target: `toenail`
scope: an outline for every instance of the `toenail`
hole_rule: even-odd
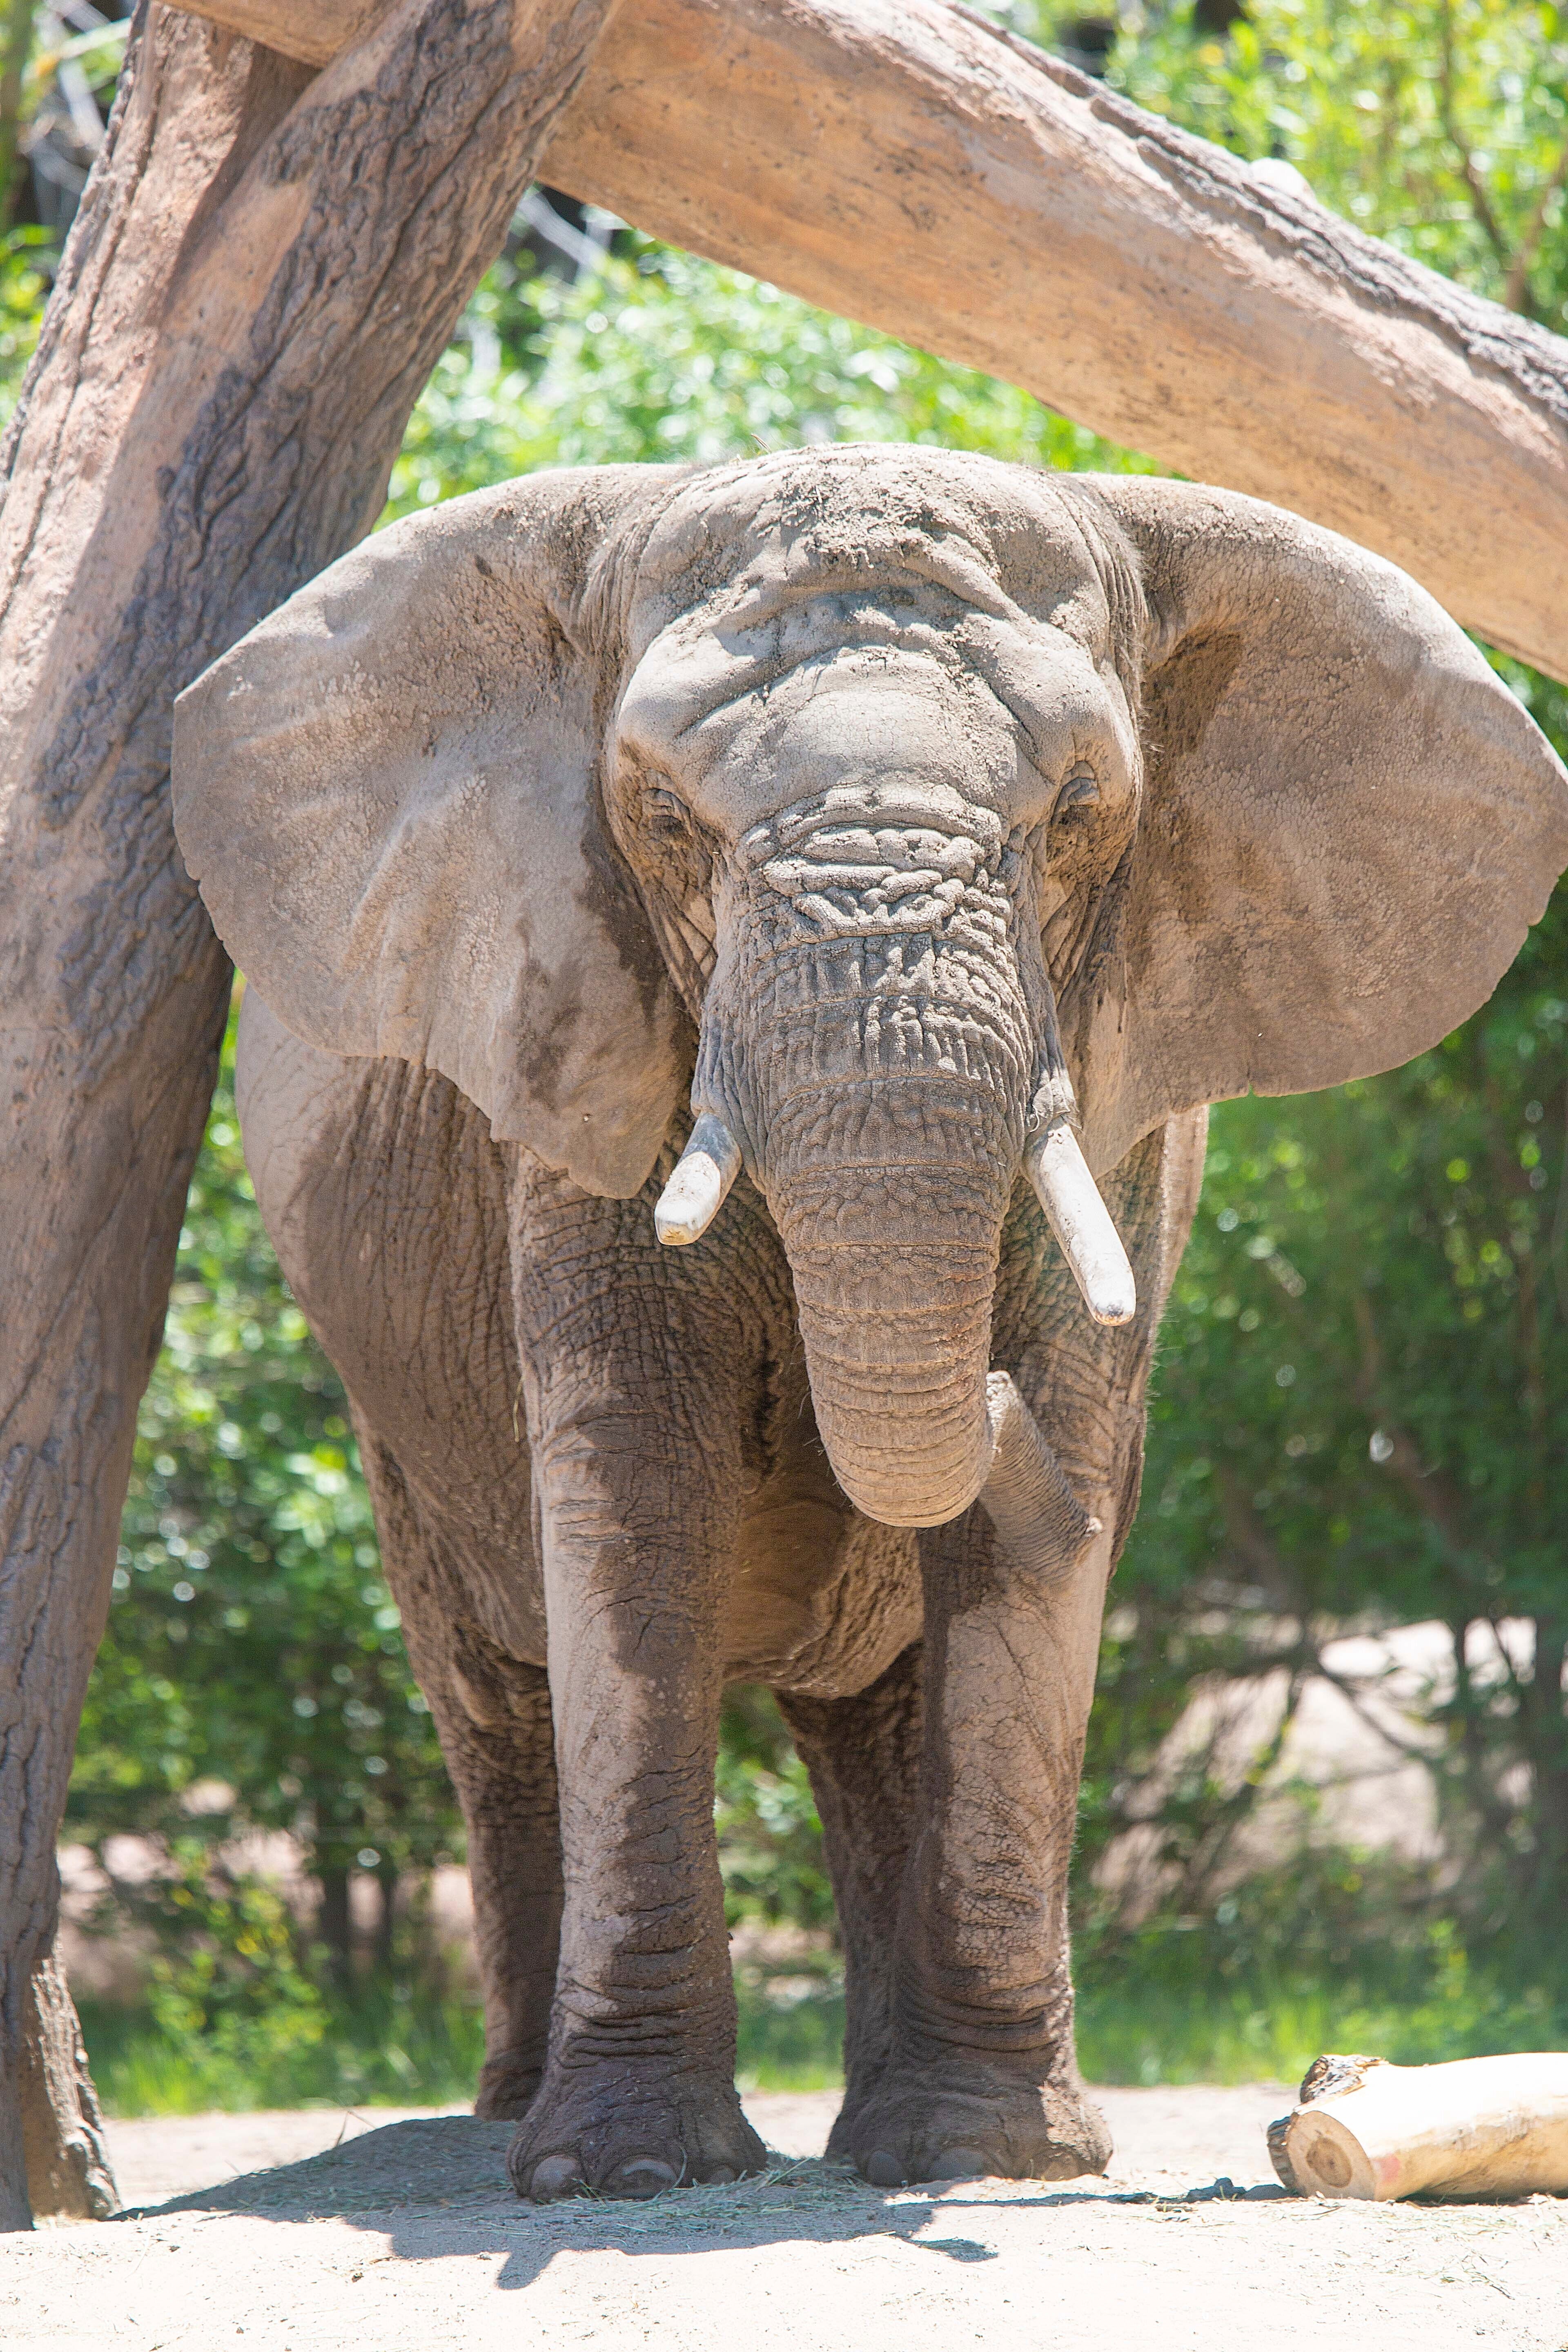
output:
[[[528,2193],[534,2202],[548,2202],[574,2193],[584,2186],[581,2171],[576,2159],[568,2154],[559,2153],[542,2158],[533,2168]]]
[[[864,2176],[871,2185],[887,2189],[905,2186],[905,2172],[894,2155],[883,2148],[872,2152],[863,2166]]]
[[[721,2164],[710,2168],[702,2176],[705,2185],[732,2185],[739,2178],[738,2172],[727,2165]]]
[[[610,2196],[637,2199],[650,2198],[675,2187],[679,2177],[674,2168],[662,2161],[649,2158],[633,2160],[619,2167],[605,2185]]]
[[[956,2181],[989,2177],[993,2168],[985,2157],[974,2149],[960,2147],[946,2149],[928,2168],[922,2178],[935,2181]]]

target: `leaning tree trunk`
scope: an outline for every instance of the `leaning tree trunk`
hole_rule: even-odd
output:
[[[574,88],[614,0],[398,0],[324,75],[143,0],[106,145],[89,185],[0,469],[0,650],[7,705],[0,791],[0,992],[5,1006],[0,1156],[0,1287],[6,1324],[0,1373],[0,2229],[27,2226],[30,2199],[56,2207],[92,2108],[68,2000],[48,1973],[58,1900],[54,1853],[85,1683],[104,1620],[137,1403],[158,1341],[188,1174],[201,1136],[229,971],[175,850],[167,793],[172,699],[203,667],[374,522],[407,415],[468,296],[496,252],[555,114]],[[30,2021],[54,2129],[23,2122],[23,2058]]]
[[[1406,567],[1465,624],[1559,678],[1568,679],[1568,342],[1426,269],[1313,203],[1263,185],[1237,158],[1154,117],[970,11],[938,0],[640,0],[616,21],[541,162],[543,177],[653,233],[935,352],[1019,383],[1069,415],[1189,475],[1276,500],[1362,541]],[[279,47],[320,61],[388,0],[187,0],[216,21],[273,25]]]

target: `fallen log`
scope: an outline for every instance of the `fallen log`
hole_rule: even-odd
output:
[[[1568,2191],[1568,2053],[1500,2055],[1421,2067],[1401,2067],[1370,2056],[1320,2057],[1303,2080],[1297,2107],[1268,2127],[1268,2142],[1275,2170],[1284,2186],[1299,2194],[1385,2201],[1423,2194],[1466,2200],[1490,2200]]]
[[[1440,278],[1309,201],[1263,184],[1236,158],[1149,115],[1045,53],[945,0],[639,0],[613,24],[542,157],[540,176],[676,244],[769,279],[818,304],[1024,386],[1057,409],[1181,471],[1273,499],[1374,548],[1412,571],[1462,622],[1547,672],[1568,680],[1568,342]],[[385,0],[187,0],[203,14],[317,63]]]

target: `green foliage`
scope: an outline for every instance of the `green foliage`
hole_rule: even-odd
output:
[[[1254,0],[1223,40],[1194,28],[1192,5],[1148,12],[1116,47],[1109,77],[1139,102],[1249,158],[1279,156],[1301,170],[1321,199],[1423,262],[1561,329],[1568,293],[1568,247],[1563,233],[1563,159],[1568,142],[1568,26],[1559,7],[1525,0]]]
[[[48,283],[47,266],[53,255],[44,232],[33,227],[19,227],[0,234],[0,426],[8,421],[37,339]]]
[[[1446,1738],[1435,1769],[1481,1919],[1550,1937],[1568,1891],[1568,1849],[1559,1811],[1568,1790],[1568,1732],[1560,1695],[1568,1639],[1568,1500],[1558,1469],[1568,1447],[1568,1217],[1563,1137],[1568,1118],[1568,892],[1562,892],[1491,1003],[1438,1049],[1384,1078],[1283,1104],[1250,1099],[1215,1111],[1202,1208],[1163,1330],[1143,1510],[1128,1553],[1124,1591],[1160,1622],[1178,1596],[1226,1612],[1223,1640],[1234,1641],[1249,1616],[1271,1630],[1282,1663],[1317,1668],[1321,1642],[1345,1622],[1439,1620],[1452,1630],[1456,1683],[1427,1709]]]
[[[374,2105],[446,2105],[469,2101],[484,2054],[482,2021],[473,2006],[427,1985],[378,1976],[358,1985],[351,1996],[321,1992],[313,1979],[298,1980],[303,1999],[282,2004],[249,2035],[207,2033],[177,2006],[132,2008],[84,2003],[80,2013],[100,2099],[110,2116],[195,2114],[205,2111]]]
[[[111,2117],[276,2108],[457,2105],[470,2102],[484,2053],[482,2020],[474,2005],[421,1981],[373,1976],[345,1997],[306,1985],[307,2003],[285,2002],[274,2025],[247,2041],[232,2033],[222,2042],[169,2010],[83,2002],[80,2013],[100,2101]],[[783,1992],[743,1969],[738,1977],[738,2079],[745,2090],[801,2090],[833,2086],[841,2080],[843,1996],[835,1990]]]
[[[282,2054],[312,2048],[325,2037],[326,2017],[321,1992],[301,1967],[293,1921],[275,1885],[216,1871],[205,1843],[185,1839],[173,1845],[170,1874],[153,1882],[140,1910],[157,1926],[159,1948],[151,1967],[150,2014],[156,2032],[172,2045],[195,2046],[214,2068],[252,2075],[265,2074]]]
[[[1568,2030],[1568,1994],[1475,1963],[1429,1873],[1375,1856],[1304,1852],[1237,1885],[1204,1917],[1164,1916],[1108,1947],[1082,1938],[1076,1954],[1079,2057],[1089,2080],[1111,2083],[1295,2079],[1326,2049],[1370,2049],[1402,2063],[1428,2063],[1502,2050],[1558,2047]]]
[[[715,1809],[729,1923],[755,1922],[773,1927],[784,1921],[808,1929],[829,1929],[834,1918],[831,1891],[823,1863],[820,1823],[806,1771],[792,1745],[770,1693],[757,1686],[742,1686],[728,1693],[721,1720]]]
[[[623,462],[712,463],[806,442],[900,440],[977,450],[1006,458],[1083,469],[1142,469],[1142,463],[1043,408],[1024,392],[940,361],[734,272],[628,233],[600,271],[569,285],[547,276],[522,282],[510,260],[493,268],[416,407],[389,487],[388,520],[466,490],[542,467]]]

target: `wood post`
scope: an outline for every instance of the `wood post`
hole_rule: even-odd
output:
[[[639,0],[616,21],[541,160],[542,177],[671,242],[772,280],[814,302],[1025,386],[1057,409],[1191,476],[1267,497],[1362,541],[1405,566],[1465,624],[1558,677],[1568,679],[1568,344],[1369,238],[1320,205],[1264,185],[1226,152],[1181,131],[947,0]],[[316,59],[377,0],[191,0],[221,21],[272,19],[279,45]]]
[[[412,405],[505,229],[614,0],[400,0],[319,79],[271,51],[155,5],[140,15],[105,147],[89,182],[0,467],[0,657],[6,719],[0,761],[0,1280],[7,1315],[0,1373],[0,2228],[26,2227],[30,2201],[60,2195],[46,2134],[24,2126],[23,2054],[65,1995],[47,1977],[58,1900],[54,1850],[87,1675],[104,1622],[136,1410],[158,1342],[188,1175],[203,1130],[229,971],[177,853],[169,814],[168,763],[173,698],[218,654],[372,525]],[[62,2147],[80,2119],[58,2118]]]

